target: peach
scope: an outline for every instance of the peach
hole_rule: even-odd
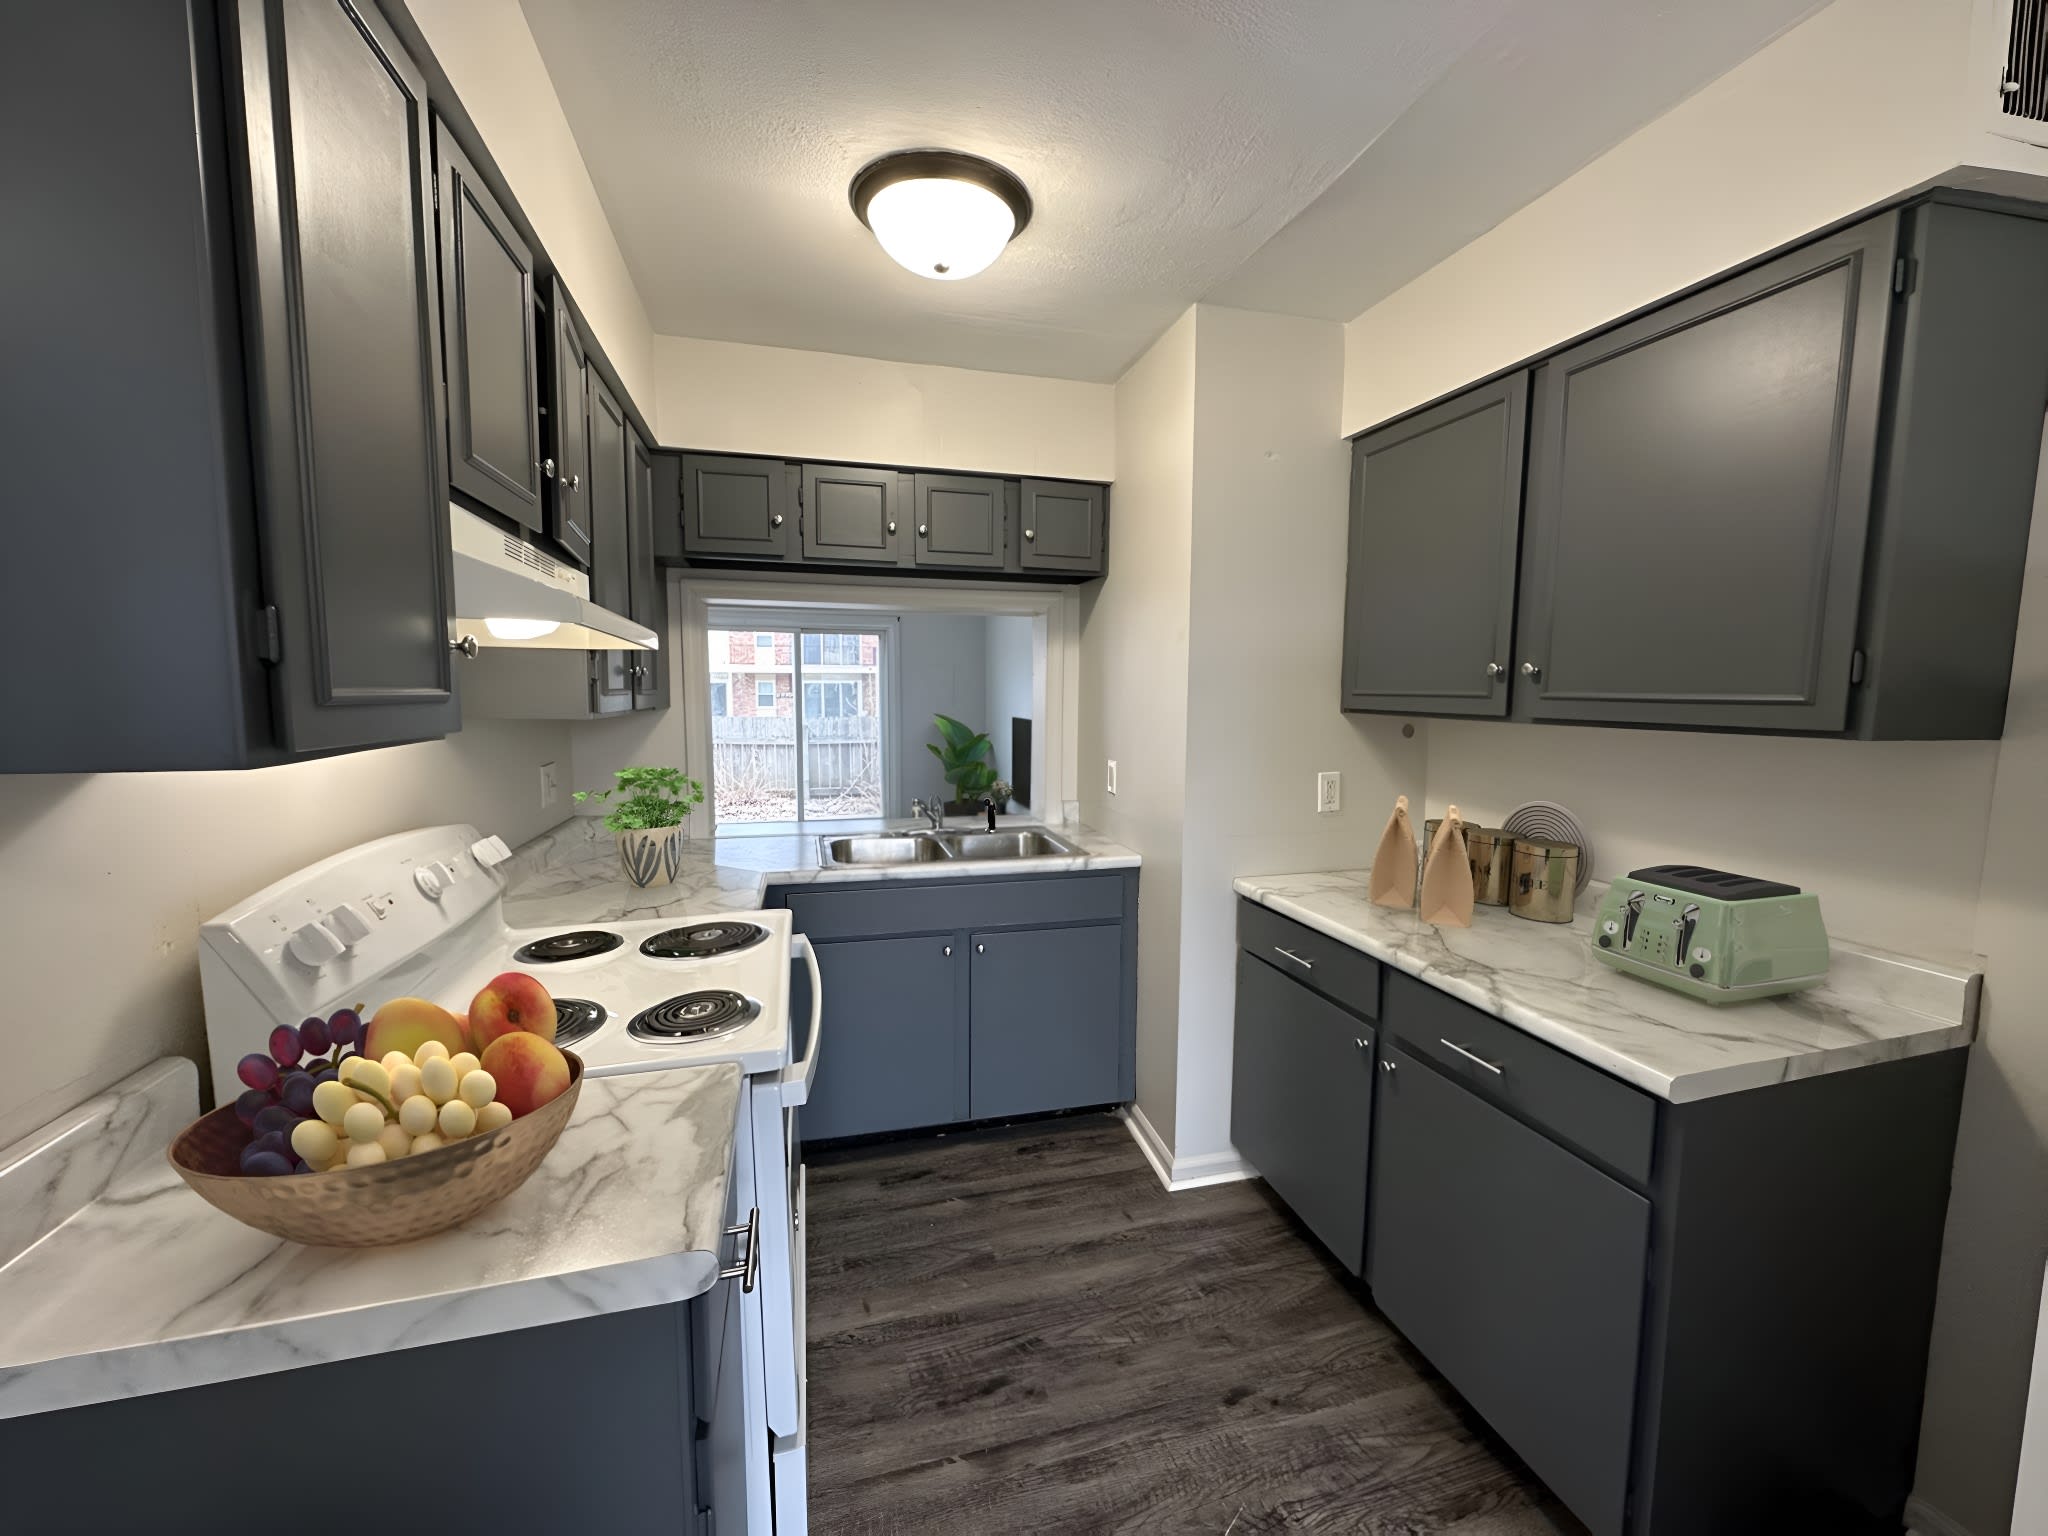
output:
[[[568,1058],[548,1040],[534,1034],[516,1030],[498,1037],[483,1051],[482,1067],[496,1082],[496,1101],[505,1105],[515,1117],[522,1117],[549,1103],[569,1087],[571,1075]]]
[[[392,1000],[380,1007],[367,1026],[361,1049],[363,1056],[374,1062],[395,1050],[411,1058],[427,1040],[439,1040],[451,1053],[468,1048],[461,1021],[447,1010],[425,999],[407,997]]]
[[[530,1033],[552,1043],[556,1032],[557,1012],[550,994],[537,978],[522,972],[506,972],[494,978],[481,989],[471,1003],[468,1017],[471,1048],[479,1054],[497,1038],[516,1031]]]

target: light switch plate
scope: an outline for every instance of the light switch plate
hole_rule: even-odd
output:
[[[1107,762],[1106,783],[1106,792],[1113,796],[1118,793],[1117,782],[1117,761],[1110,758]]]
[[[1336,771],[1318,772],[1317,781],[1317,814],[1335,813],[1341,809],[1341,773]]]
[[[540,807],[545,810],[556,806],[559,799],[559,788],[557,764],[553,760],[540,765]]]

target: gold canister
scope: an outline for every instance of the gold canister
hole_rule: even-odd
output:
[[[1576,844],[1540,839],[1516,839],[1513,845],[1508,905],[1514,915],[1536,921],[1568,924],[1572,919],[1581,849]]]
[[[1475,903],[1493,906],[1509,906],[1512,886],[1512,856],[1516,840],[1500,828],[1467,827],[1464,834],[1473,880]]]

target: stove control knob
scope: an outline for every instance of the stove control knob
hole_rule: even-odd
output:
[[[327,913],[322,922],[345,944],[351,946],[371,933],[371,922],[355,903],[343,903]]]
[[[511,850],[501,837],[493,835],[482,839],[472,845],[470,851],[479,864],[488,870],[510,860]]]
[[[287,950],[294,959],[316,972],[345,952],[347,945],[322,922],[315,921],[305,924],[293,933],[287,943]]]
[[[438,861],[432,866],[445,885],[453,883],[462,878],[464,870],[452,861]]]
[[[428,900],[436,902],[441,901],[444,889],[444,883],[441,876],[434,867],[423,865],[415,870],[413,880],[416,887]]]

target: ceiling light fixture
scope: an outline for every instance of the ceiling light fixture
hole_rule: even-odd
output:
[[[928,278],[953,282],[985,270],[1030,220],[1033,209],[1028,191],[1012,172],[982,157],[946,150],[913,150],[890,153],[868,164],[853,179],[849,191],[853,210],[891,257],[908,270]]]

